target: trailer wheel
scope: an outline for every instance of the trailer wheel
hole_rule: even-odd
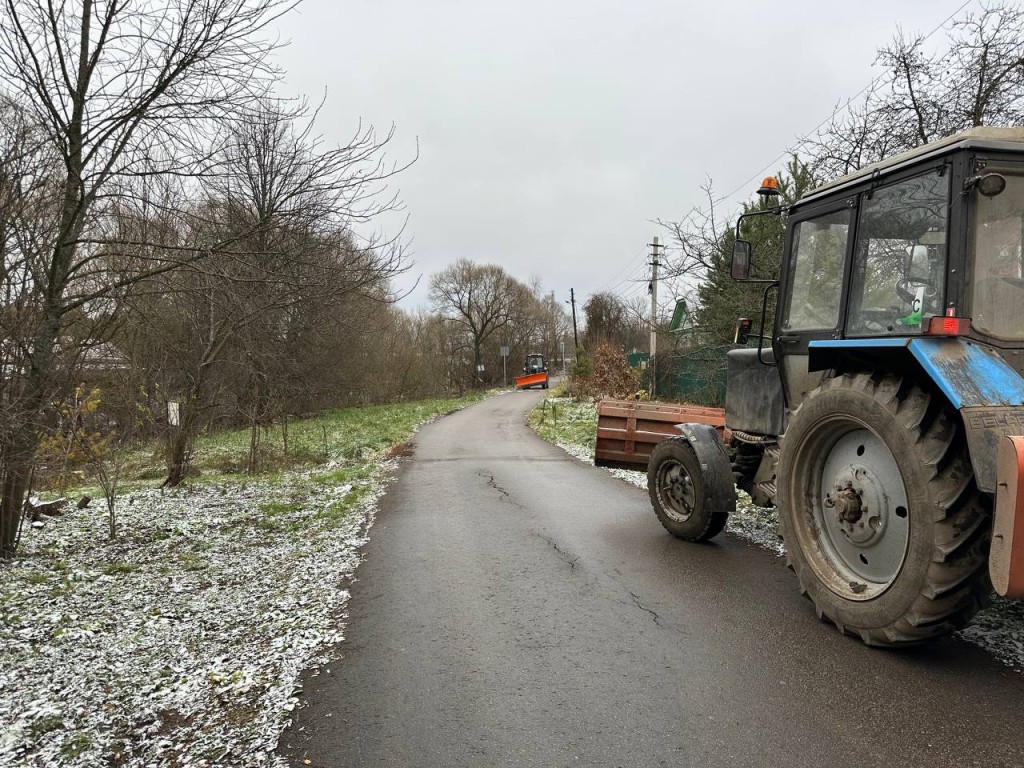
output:
[[[943,401],[895,375],[873,376],[865,373],[827,379],[795,410],[781,444],[778,483],[781,533],[785,541],[789,563],[798,576],[802,592],[814,602],[819,617],[835,624],[842,632],[859,636],[866,644],[884,646],[920,642],[961,629],[987,601],[990,590],[986,565],[988,535],[991,524],[990,502],[976,489],[962,429]]]
[[[736,506],[731,474],[726,472],[728,488],[718,488],[722,483],[705,473],[694,450],[684,437],[673,437],[658,444],[652,452],[648,467],[648,485],[649,495],[657,517],[668,532],[680,539],[693,542],[707,541],[721,532],[727,521],[730,505]]]

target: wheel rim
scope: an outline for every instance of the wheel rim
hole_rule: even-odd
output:
[[[676,522],[684,522],[690,518],[693,513],[696,500],[696,495],[691,478],[681,463],[674,461],[665,461],[658,470],[658,488],[663,510],[668,517]]]
[[[808,440],[805,446],[811,472],[798,474],[808,479],[809,515],[797,515],[802,541],[811,545],[805,549],[810,565],[832,591],[849,600],[869,600],[886,591],[898,577],[906,559],[910,532],[907,493],[898,465],[892,453],[879,436],[859,423],[846,422],[839,430],[834,421],[823,430],[831,439]]]

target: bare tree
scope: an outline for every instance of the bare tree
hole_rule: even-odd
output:
[[[731,341],[737,318],[745,316],[756,320],[761,313],[764,286],[734,281],[729,275],[736,219],[722,215],[710,183],[704,189],[708,202],[704,209],[695,211],[687,218],[679,222],[662,223],[671,233],[674,243],[665,256],[663,276],[692,293],[687,296],[697,327],[697,343],[701,345],[718,345]],[[784,217],[765,215],[747,219],[741,235],[753,244],[754,261],[752,269],[754,276],[771,279],[777,276],[782,252],[784,233]],[[807,164],[795,155],[777,175],[780,202],[785,205],[796,201],[814,185],[816,179]],[[760,197],[742,206],[741,213],[763,212],[777,204]],[[766,321],[772,320],[770,310]]]
[[[276,74],[267,58],[275,45],[259,37],[270,22],[293,5],[283,0],[170,0],[165,3],[129,3],[118,0],[84,0],[80,3],[39,3],[26,0],[4,0],[0,17],[0,78],[9,96],[43,137],[38,155],[59,160],[49,177],[46,226],[19,254],[30,277],[22,298],[33,325],[24,352],[27,364],[8,386],[17,389],[23,415],[6,437],[0,503],[0,553],[10,554],[45,408],[59,386],[58,343],[74,310],[103,304],[104,299],[144,277],[226,246],[223,242],[165,243],[156,262],[145,254],[121,265],[133,267],[126,272],[110,272],[103,261],[125,244],[109,240],[106,216],[119,200],[144,197],[149,178],[184,179],[200,177],[210,170],[208,156],[221,118],[244,111],[252,96],[265,90]]]
[[[363,334],[356,321],[370,316],[367,306],[392,304],[391,279],[407,268],[402,244],[399,239],[357,238],[350,227],[397,207],[397,198],[387,193],[387,179],[403,169],[385,165],[383,152],[390,135],[378,142],[372,130],[359,131],[348,145],[326,149],[312,134],[312,117],[301,108],[281,109],[279,103],[265,101],[260,109],[233,123],[225,146],[214,156],[218,169],[192,222],[210,234],[185,235],[186,240],[212,239],[233,242],[232,249],[214,253],[198,262],[137,284],[130,300],[132,333],[147,340],[128,343],[138,366],[161,370],[160,387],[179,402],[180,425],[169,431],[167,484],[176,485],[186,476],[195,431],[220,417],[233,424],[240,414],[250,429],[249,472],[256,471],[262,430],[289,411],[289,404],[337,384],[332,373]],[[169,367],[142,363],[158,350],[174,363]],[[350,392],[359,377],[351,377],[342,392]],[[338,405],[338,387],[328,404]]]
[[[621,298],[610,292],[600,292],[590,296],[583,307],[586,328],[583,335],[585,348],[595,350],[603,343],[619,349],[631,349],[637,347],[646,346],[649,330],[648,322],[645,318],[636,316]]]
[[[465,334],[472,361],[471,381],[476,376],[483,359],[484,344],[512,321],[528,290],[525,286],[496,265],[478,265],[466,259],[462,259],[432,277],[430,283],[430,297],[435,310]]]
[[[270,422],[283,397],[309,372],[295,367],[294,347],[301,336],[327,337],[334,324],[309,307],[315,303],[335,309],[350,298],[389,304],[397,298],[390,289],[391,280],[408,268],[400,239],[360,239],[351,231],[354,223],[366,223],[399,206],[397,196],[387,193],[387,180],[407,167],[387,166],[384,151],[392,133],[378,141],[372,128],[357,131],[348,144],[327,149],[313,133],[314,120],[302,106],[284,111],[279,103],[266,102],[255,115],[236,124],[220,165],[223,173],[212,189],[223,205],[226,229],[239,229],[238,245],[246,254],[233,260],[232,269],[222,275],[236,299],[230,331],[244,350],[247,385],[242,402],[251,429],[249,471],[255,471],[260,425]]]
[[[562,344],[571,333],[571,320],[563,304],[555,298],[554,292],[545,293],[538,284],[533,290],[537,300],[536,310],[538,318],[536,334],[538,348],[546,357],[550,361],[561,360],[562,350]]]
[[[1000,2],[984,5],[979,13],[968,13],[950,24],[944,45],[934,51],[929,49],[927,35],[898,33],[890,43],[878,50],[877,63],[885,69],[885,77],[876,79],[858,100],[844,105],[820,132],[804,141],[805,150],[813,157],[815,170],[825,178],[842,175],[896,153],[980,125],[1018,125],[1024,122],[1024,11],[1016,4]]]

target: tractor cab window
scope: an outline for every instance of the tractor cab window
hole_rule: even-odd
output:
[[[1006,188],[991,198],[977,193],[973,242],[972,299],[971,315],[973,328],[997,338],[1017,340],[1024,338],[1024,272],[1022,268],[1022,245],[1024,241],[1024,176],[1005,174]]]
[[[947,252],[948,177],[936,171],[874,190],[862,198],[854,260],[847,334],[855,336],[903,335],[919,333],[929,317],[942,314]]]
[[[830,330],[837,326],[840,312],[840,299],[850,223],[850,211],[845,209],[799,222],[793,226],[791,250],[791,288],[783,318],[782,326],[785,331]]]

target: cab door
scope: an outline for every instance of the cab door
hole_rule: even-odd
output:
[[[855,196],[794,213],[789,222],[785,259],[781,270],[781,288],[776,317],[774,352],[779,365],[788,409],[793,410],[819,382],[823,374],[808,371],[808,346],[811,340],[839,338],[843,320],[844,292],[844,277],[852,249]]]

